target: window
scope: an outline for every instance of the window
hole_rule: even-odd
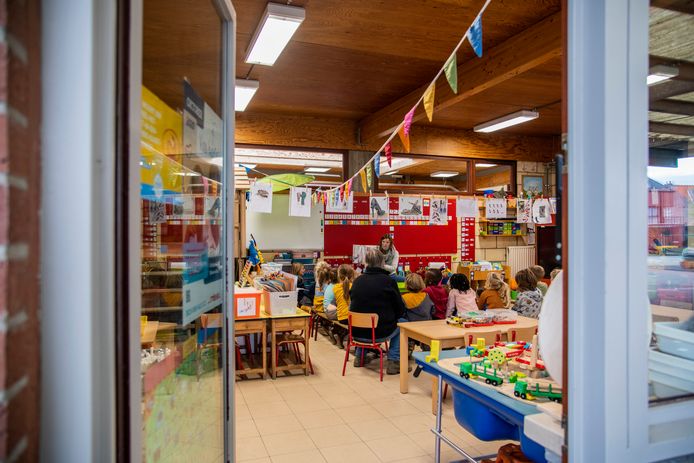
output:
[[[490,191],[501,191],[512,192],[516,181],[514,178],[515,170],[512,164],[490,161],[475,161],[475,191],[481,192]]]

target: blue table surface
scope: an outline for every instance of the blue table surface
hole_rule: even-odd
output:
[[[475,380],[465,379],[433,362],[426,362],[425,358],[430,352],[416,352],[412,354],[417,364],[423,367],[423,371],[429,374],[437,375],[441,374],[447,383],[455,383],[457,387],[467,388],[479,394],[486,396],[490,399],[522,415],[527,415],[540,413],[536,406],[524,402],[508,396],[481,382]],[[440,352],[439,359],[454,358],[464,357],[464,350],[447,350]]]

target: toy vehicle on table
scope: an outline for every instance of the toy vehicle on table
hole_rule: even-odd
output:
[[[547,398],[551,401],[562,402],[562,391],[558,385],[545,381],[535,381],[524,379],[519,379],[515,381],[514,392],[514,396],[522,398],[522,399],[531,400],[537,397],[542,397]]]
[[[498,369],[484,362],[479,362],[475,363],[469,362],[464,362],[460,364],[460,376],[466,379],[470,379],[472,377],[478,377],[485,378],[485,383],[497,386],[501,385],[503,382],[502,372]]]

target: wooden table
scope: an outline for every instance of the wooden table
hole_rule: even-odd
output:
[[[261,335],[262,345],[261,357],[262,361],[262,368],[251,368],[236,370],[236,374],[240,374],[244,375],[251,374],[261,374],[263,379],[267,379],[267,357],[266,353],[267,341],[267,321],[270,317],[263,312],[261,312],[257,318],[236,320],[234,324],[234,336],[238,336],[257,333]],[[249,353],[250,351],[250,346],[245,346]]]
[[[309,330],[310,314],[298,308],[296,313],[292,314],[271,316],[272,315],[265,314],[271,321],[271,370],[272,378],[275,379],[278,371],[286,371],[300,368],[305,371],[305,375],[309,376]],[[277,366],[277,332],[291,331],[295,330],[303,330],[305,339],[305,353],[303,363],[296,365],[287,365]]]
[[[400,392],[405,395],[409,390],[408,357],[408,339],[413,339],[428,345],[434,340],[439,340],[441,349],[466,345],[467,337],[500,331],[506,335],[510,329],[536,327],[539,322],[535,319],[519,316],[516,324],[503,324],[485,327],[467,328],[448,325],[445,320],[438,320],[398,323],[400,330]],[[436,392],[438,388],[438,380],[434,377],[432,387],[432,412],[436,414]]]
[[[153,345],[156,341],[157,333],[160,332],[171,331],[177,326],[175,323],[171,323],[155,321],[148,321],[145,326],[141,334],[141,345]],[[170,341],[173,341],[173,337],[172,335]]]

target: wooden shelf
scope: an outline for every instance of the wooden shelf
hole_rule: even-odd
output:
[[[142,289],[142,293],[145,294],[168,293],[171,292],[181,292],[184,290],[181,288],[155,288],[153,289]]]
[[[479,237],[522,237],[527,236],[527,234],[480,234]]]

